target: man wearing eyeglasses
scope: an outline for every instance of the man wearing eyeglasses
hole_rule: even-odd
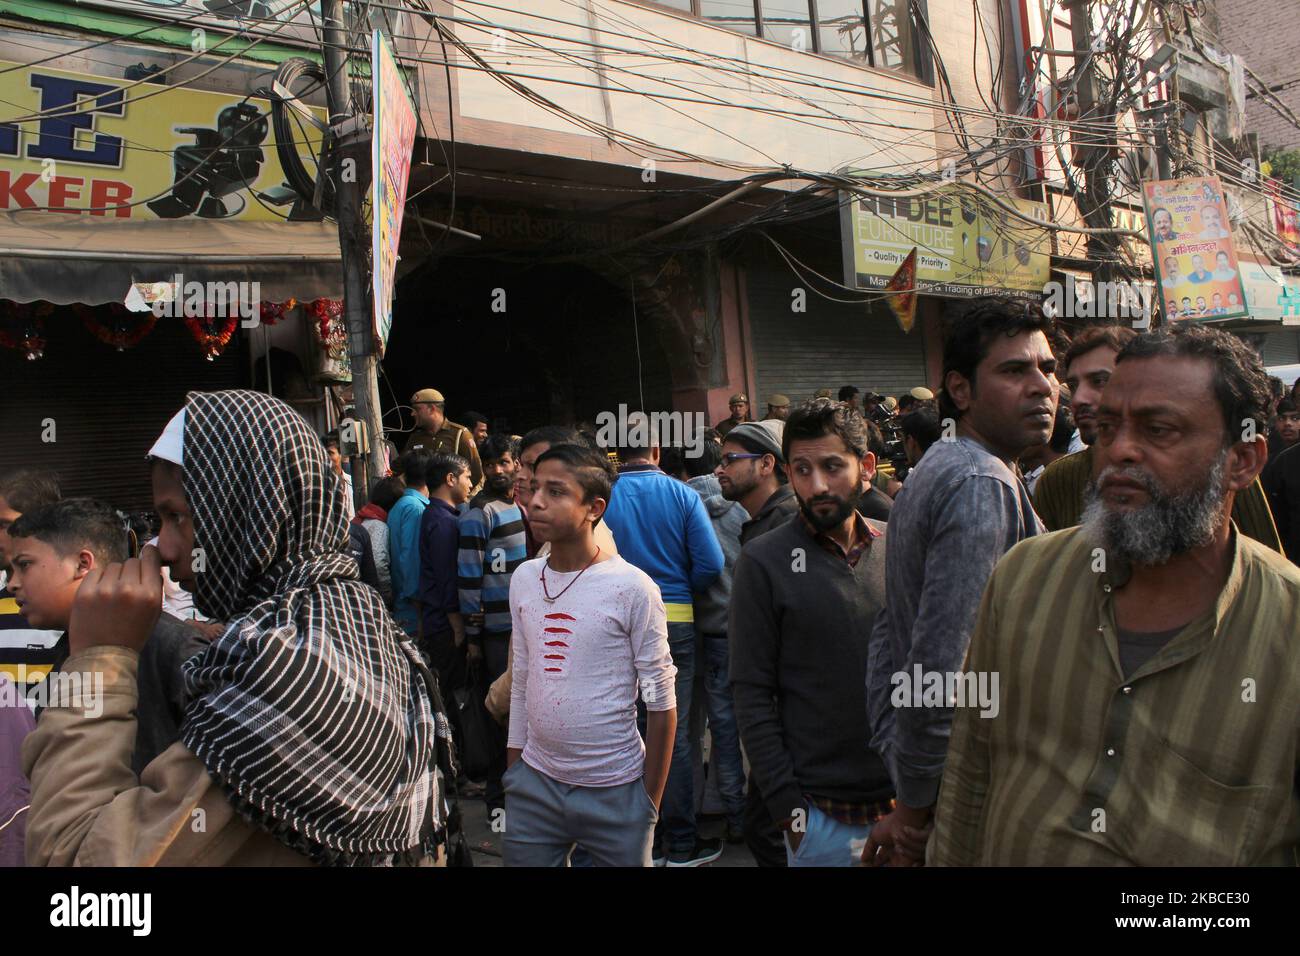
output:
[[[742,526],[740,534],[741,549],[749,542],[789,521],[798,511],[798,501],[783,471],[785,460],[782,450],[784,421],[768,420],[760,423],[746,423],[736,426],[726,436],[721,461],[715,472],[724,498],[738,503],[753,517]],[[782,832],[776,825],[768,811],[764,797],[751,771],[747,786],[743,833],[746,844],[760,867],[784,867],[788,863]]]
[[[798,510],[798,504],[784,474],[781,441],[783,422],[771,420],[758,423],[742,423],[729,431],[722,449],[722,460],[715,472],[724,499],[737,502],[753,517],[743,526],[740,537],[742,545],[785,522]]]
[[[410,399],[416,426],[407,440],[404,451],[422,447],[432,452],[459,455],[469,462],[473,488],[480,488],[483,477],[483,470],[475,439],[469,430],[462,425],[447,419],[445,412],[445,401],[441,392],[430,387],[416,392]]]

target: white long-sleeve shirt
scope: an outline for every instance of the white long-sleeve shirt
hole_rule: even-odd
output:
[[[636,700],[638,687],[648,711],[664,711],[676,708],[674,685],[676,673],[668,646],[666,613],[656,584],[643,572],[618,556],[593,565],[566,591],[579,572],[562,574],[546,569],[547,588],[553,596],[565,591],[554,603],[546,603],[540,578],[546,559],[539,558],[523,563],[512,576],[510,596],[514,682],[512,687],[508,747],[522,749],[522,757],[531,767],[562,783],[584,786],[616,786],[642,777],[646,750],[636,727]]]

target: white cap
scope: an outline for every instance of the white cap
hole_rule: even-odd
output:
[[[148,457],[162,459],[178,465],[183,465],[183,443],[185,410],[183,406],[170,420],[157,440],[148,452]]]

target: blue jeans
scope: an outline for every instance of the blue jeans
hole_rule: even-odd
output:
[[[788,867],[845,867],[861,865],[861,854],[873,825],[855,826],[841,823],[809,804],[806,828],[797,851],[791,851],[789,836],[785,835],[787,862]]]
[[[729,650],[727,634],[706,634],[703,640],[708,722],[711,740],[710,769],[723,802],[727,820],[737,833],[743,830],[745,805],[743,764],[729,676]]]
[[[693,852],[696,843],[695,798],[690,721],[690,704],[693,692],[695,672],[695,632],[693,623],[669,622],[667,626],[671,657],[676,668],[675,691],[677,703],[677,726],[670,768],[662,803],[662,830],[665,849],[669,852]]]

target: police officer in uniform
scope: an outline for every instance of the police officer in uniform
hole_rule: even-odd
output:
[[[472,483],[477,487],[482,482],[483,472],[475,440],[467,428],[446,418],[444,397],[437,389],[427,388],[416,392],[411,399],[416,427],[407,440],[404,451],[423,447],[435,452],[458,455],[469,461]]]
[[[729,403],[731,415],[717,424],[714,429],[724,437],[737,425],[751,420],[748,411],[748,397],[743,393],[738,393],[731,396]]]

